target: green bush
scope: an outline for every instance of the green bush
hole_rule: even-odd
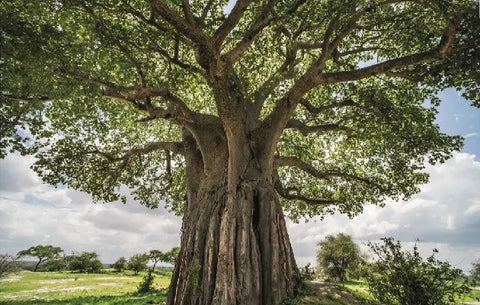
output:
[[[391,238],[384,238],[382,245],[370,243],[368,244],[374,253],[378,257],[378,261],[372,265],[372,270],[367,276],[367,282],[371,293],[381,304],[390,305],[438,305],[455,304],[455,296],[469,291],[467,278],[460,269],[455,269],[451,267],[449,263],[437,260],[434,255],[439,251],[434,250],[432,255],[425,261],[420,256],[415,245],[413,253],[402,251],[400,242],[396,242]]]
[[[137,291],[139,293],[146,293],[150,292],[153,288],[154,275],[152,273],[153,269],[149,269],[147,273],[139,284]]]

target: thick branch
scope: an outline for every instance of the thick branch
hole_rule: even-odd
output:
[[[34,101],[47,102],[51,102],[55,100],[47,96],[20,96],[9,94],[1,94],[0,96],[10,99],[11,99],[23,102],[30,102]]]
[[[451,21],[446,29],[445,28],[444,34],[437,48],[424,52],[414,54],[390,60],[377,64],[356,70],[327,73],[320,73],[315,79],[315,84],[318,85],[359,80],[368,77],[380,74],[384,74],[395,69],[430,62],[444,58],[451,50],[455,39],[455,35],[461,20],[460,18],[456,18],[455,20]]]
[[[275,189],[279,195],[285,199],[290,200],[297,200],[302,201],[308,204],[314,205],[327,206],[340,203],[344,203],[342,201],[330,199],[320,199],[307,197],[299,194],[299,190],[297,189],[285,188],[282,184],[279,177],[277,172],[275,175],[275,180],[274,185]]]
[[[149,2],[154,8],[159,15],[179,32],[189,39],[193,42],[199,45],[207,45],[208,39],[201,29],[197,27],[190,23],[176,12],[170,9],[164,1],[158,0],[149,0]]]
[[[85,153],[90,154],[95,154],[100,155],[113,162],[123,161],[127,162],[134,156],[140,155],[144,155],[156,151],[161,150],[168,151],[175,154],[183,154],[183,144],[180,142],[150,142],[141,147],[136,148],[126,151],[119,157],[115,157],[107,153],[101,151],[97,149],[88,151]]]
[[[333,170],[324,171],[320,171],[310,164],[303,161],[299,158],[294,156],[275,156],[274,167],[295,167],[307,173],[316,178],[326,180],[336,177],[343,178],[347,180],[353,180],[360,181],[369,185],[381,188],[381,187],[374,182],[366,178],[360,177],[355,175]]]
[[[300,104],[306,108],[310,113],[314,114],[318,114],[326,110],[336,108],[352,106],[356,106],[357,105],[353,100],[349,99],[339,102],[337,102],[320,106],[317,107],[311,104],[308,100],[304,99],[300,100]]]
[[[245,52],[255,39],[262,31],[272,20],[272,18],[269,18],[273,10],[274,4],[274,0],[269,0],[267,4],[262,11],[256,21],[247,32],[239,43],[231,50],[227,53],[224,57],[227,63],[232,64],[239,60]]]
[[[219,48],[227,36],[234,28],[239,22],[248,6],[254,1],[252,0],[237,0],[237,1],[227,18],[220,27],[216,31],[212,38],[213,42],[217,49]]]
[[[342,126],[338,123],[311,126],[303,123],[301,121],[294,119],[290,119],[287,124],[286,128],[291,128],[295,129],[299,131],[304,135],[307,135],[313,133],[323,132],[334,131],[346,131],[348,132],[352,130],[346,126]]]

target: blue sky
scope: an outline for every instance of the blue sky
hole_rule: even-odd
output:
[[[407,202],[388,202],[385,208],[366,206],[363,214],[352,219],[337,214],[299,224],[288,222],[288,229],[298,264],[302,266],[310,262],[315,266],[315,254],[317,243],[327,235],[342,232],[349,234],[364,248],[367,241],[378,241],[381,237],[390,236],[400,240],[407,249],[412,249],[415,239],[420,238],[418,245],[422,255],[428,256],[435,247],[441,252],[437,256],[466,271],[470,270],[472,262],[480,258],[480,138],[480,110],[472,107],[453,90],[448,90],[439,95],[443,100],[437,122],[443,131],[449,134],[458,134],[466,137],[464,149],[443,165],[427,166],[426,170],[431,176],[430,183],[421,187],[422,191]],[[66,253],[85,251],[96,251],[104,262],[113,262],[121,256],[129,257],[134,254],[155,249],[166,251],[179,244],[181,219],[169,213],[163,208],[151,210],[133,202],[124,205],[120,203],[102,204],[92,204],[88,194],[68,189],[56,189],[43,183],[29,168],[33,158],[11,155],[0,161],[0,253],[15,253],[36,244],[50,244],[62,247]]]

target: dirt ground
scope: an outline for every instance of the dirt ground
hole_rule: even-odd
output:
[[[333,301],[340,301],[345,304],[349,304],[353,305],[360,304],[357,298],[347,291],[337,286],[330,283],[322,282],[308,282],[306,284],[309,289],[308,291],[308,295],[303,298],[304,301],[308,302]]]

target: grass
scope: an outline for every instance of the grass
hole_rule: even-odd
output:
[[[62,305],[71,304],[101,304],[105,305],[114,304],[156,304],[166,300],[166,289],[169,285],[171,273],[162,271],[155,274],[154,287],[154,292],[147,295],[139,295],[135,293],[139,283],[145,274],[134,275],[130,273],[116,273],[108,272],[100,274],[87,274],[60,272],[22,272],[8,277],[0,281],[0,304],[4,305],[37,304]]]
[[[135,305],[162,304],[166,303],[167,288],[170,281],[171,271],[159,270],[155,272],[154,289],[150,294],[136,294],[137,288],[145,273],[135,275],[131,272],[117,273],[107,271],[101,274],[86,274],[62,272],[23,272],[0,279],[0,305],[98,305]],[[312,282],[304,285],[298,297],[286,301],[283,305],[368,305],[375,304],[365,282],[357,281],[336,283],[318,283]],[[459,304],[470,302],[478,302],[480,298],[480,288],[477,287],[467,294],[458,297]]]

